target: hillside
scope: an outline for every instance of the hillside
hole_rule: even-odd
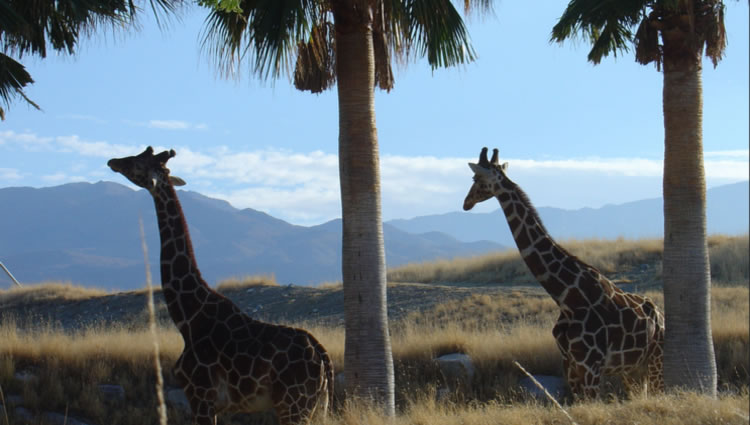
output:
[[[537,206],[537,210],[547,229],[554,238],[561,240],[573,238],[579,239],[596,238],[602,239],[629,238],[661,238],[663,233],[663,199],[657,198],[595,208],[587,208],[571,210]],[[491,241],[507,246],[515,246],[502,211],[498,209],[489,213],[453,212],[445,214],[425,216],[402,220],[392,220],[388,223],[406,232],[419,233],[434,231],[440,231],[465,242],[483,240]],[[707,190],[707,227],[709,234],[725,234],[734,235],[747,233],[750,220],[750,212],[749,185],[747,181],[718,187]]]
[[[143,190],[135,191],[118,183],[100,182],[95,184],[77,183],[47,188],[0,188],[0,205],[9,206],[0,210],[0,259],[21,282],[36,282],[48,280],[69,281],[86,285],[123,290],[144,287],[145,275],[138,219],[143,220],[152,274],[158,277],[159,242],[153,204],[150,196]],[[306,285],[340,280],[341,260],[341,222],[337,220],[311,227],[296,226],[253,209],[237,209],[226,202],[188,191],[178,191],[189,226],[199,266],[205,278],[212,283],[235,276],[256,275],[274,275],[280,282]],[[411,262],[470,255],[501,249],[500,245],[491,242],[465,243],[440,233],[411,234],[385,224],[386,255],[388,264],[394,266]],[[0,277],[0,288],[7,288],[11,283],[3,273]]]

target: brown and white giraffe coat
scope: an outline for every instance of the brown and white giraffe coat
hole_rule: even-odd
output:
[[[170,175],[165,163],[176,154],[172,150],[155,155],[149,146],[141,155],[111,160],[107,164],[135,184],[148,190],[154,199],[161,242],[161,274],[163,291],[169,314],[182,335],[185,347],[174,368],[174,375],[181,384],[190,403],[195,424],[216,424],[216,414],[223,412],[252,412],[274,409],[281,424],[306,424],[316,410],[326,411],[333,397],[333,368],[329,355],[320,343],[306,330],[260,322],[243,313],[233,302],[210,288],[202,278],[194,256],[186,222],[174,186],[185,182]]]
[[[650,389],[657,391],[663,390],[662,353],[664,322],[662,315],[651,299],[622,291],[596,269],[570,254],[549,235],[535,209],[524,192],[504,174],[508,164],[498,164],[498,150],[494,150],[492,160],[487,161],[487,148],[483,148],[478,164],[469,164],[475,174],[474,183],[464,202],[464,209],[469,210],[477,203],[495,197],[499,201],[521,255],[530,271],[562,310],[552,332],[563,357],[563,364],[571,390],[576,397],[594,397],[598,395],[600,380],[603,375],[621,375],[627,384],[631,384],[640,369],[647,368]]]

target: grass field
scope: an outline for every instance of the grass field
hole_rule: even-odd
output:
[[[565,424],[571,421],[557,408],[530,400],[516,390],[521,373],[512,363],[518,361],[533,374],[561,375],[561,359],[550,332],[557,315],[556,305],[543,292],[510,287],[499,296],[476,294],[457,302],[449,301],[423,311],[409,313],[391,324],[397,391],[398,415],[393,421],[382,417],[377,411],[358,403],[337,403],[337,412],[320,422],[334,424]],[[153,365],[153,339],[147,327],[94,326],[65,333],[53,324],[25,326],[22,318],[0,322],[0,404],[10,405],[21,396],[24,408],[33,413],[48,411],[58,412],[96,424],[157,424],[156,374]],[[748,424],[750,349],[750,297],[747,280],[747,237],[744,237],[745,258],[741,258],[742,238],[724,238],[712,244],[712,264],[718,261],[728,272],[712,290],[712,322],[721,397],[716,401],[690,393],[649,398],[636,395],[632,399],[605,397],[603,401],[573,404],[565,407],[577,424],[657,423],[662,424]],[[471,388],[459,397],[449,397],[436,402],[436,392],[444,383],[433,359],[438,355],[459,351],[471,356],[477,371]],[[72,301],[107,296],[106,291],[82,289],[73,285],[49,285],[40,287],[0,291],[0,305],[36,302]],[[157,334],[167,389],[175,386],[168,372],[182,349],[182,339],[169,322],[159,327]],[[297,322],[318,337],[331,354],[337,373],[343,369],[344,328]],[[637,241],[608,258],[636,260],[595,260],[612,262],[610,273],[629,275],[619,267],[626,261],[638,266],[652,260],[654,241],[643,241],[640,254]],[[221,424],[274,423],[272,415],[238,415],[220,417]],[[604,256],[607,246],[625,247],[625,242],[596,241],[597,246],[574,248],[583,259],[590,252]],[[223,290],[277,284],[261,278],[223,283]],[[124,400],[113,400],[103,395],[97,386],[104,384],[120,384],[125,390]],[[0,408],[0,425],[26,423],[11,409]],[[169,424],[186,423],[185,419],[176,409],[168,409]],[[647,292],[659,305],[663,302],[659,291]],[[450,265],[442,262],[432,266],[448,270]],[[330,285],[326,291],[341,291],[340,286]],[[32,375],[31,379],[19,380],[19,374]],[[44,424],[42,417],[30,423]]]
[[[411,264],[389,270],[388,275],[389,282],[420,282],[425,283],[470,282],[479,284],[496,283],[534,283],[535,279],[529,272],[516,249],[474,257]],[[626,282],[632,281],[634,275],[641,277],[644,265],[655,266],[651,273],[644,274],[650,279],[642,284],[646,287],[657,284],[661,276],[661,259],[663,248],[662,239],[618,240],[593,240],[560,240],[562,246],[572,254],[595,267],[615,281]],[[747,282],[749,272],[748,235],[736,236],[712,235],[708,240],[712,282],[716,284],[731,282]]]

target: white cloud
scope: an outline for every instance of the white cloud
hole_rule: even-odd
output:
[[[101,141],[86,141],[81,139],[75,135],[70,136],[60,136],[55,139],[55,143],[58,145],[58,149],[64,152],[72,152],[84,156],[109,158],[128,155],[132,154],[132,147],[121,145],[113,144]]]
[[[82,114],[65,114],[63,115],[59,115],[59,118],[66,119],[92,122],[100,124],[105,124],[108,122],[95,116]]]
[[[750,150],[744,149],[746,150],[734,150],[712,151],[708,151],[704,153],[704,158],[717,158],[715,157],[723,158],[748,159],[750,156]]]
[[[230,201],[235,207],[257,209],[297,224],[317,224],[340,216],[340,197],[337,155],[320,151],[302,152],[275,149],[237,150],[222,146],[200,149],[176,146],[177,156],[168,163],[172,172],[186,180],[188,189]],[[508,176],[524,188],[536,206],[555,206],[563,208],[598,207],[603,205],[660,196],[663,159],[587,157],[589,158],[525,159],[503,158],[509,163]],[[380,161],[383,214],[384,219],[401,218],[459,210],[472,181],[472,174],[466,164],[477,158],[419,156],[413,157],[383,154]],[[124,146],[103,141],[87,140],[75,135],[46,137],[29,132],[0,131],[0,149],[19,152],[36,151],[71,154],[72,160],[66,164],[62,160],[56,168],[45,169],[44,177],[38,177],[43,184],[56,184],[80,180],[85,176],[91,181],[103,178],[124,182],[113,177],[100,158],[131,155],[140,152],[143,147]],[[704,153],[708,186],[748,179],[748,156],[746,150]],[[22,169],[0,168],[0,178],[6,181],[36,174]],[[488,202],[480,207],[493,210],[498,206]],[[154,146],[158,152],[165,148]]]
[[[152,128],[167,130],[187,130],[191,129],[204,130],[209,127],[204,123],[193,124],[186,121],[176,120],[150,120],[146,125],[147,127]]]
[[[12,181],[19,180],[23,177],[18,170],[13,168],[0,168],[0,181]]]
[[[42,175],[41,178],[42,180],[48,183],[54,184],[58,184],[63,183],[70,181],[69,176],[63,173],[54,173],[56,174]]]

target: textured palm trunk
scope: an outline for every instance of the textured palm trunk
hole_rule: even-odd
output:
[[[664,371],[665,386],[669,389],[682,388],[716,396],[717,376],[710,321],[710,273],[706,234],[706,191],[703,161],[702,124],[701,51],[675,58],[670,57],[669,42],[665,39],[663,106],[665,129],[665,149],[663,186],[664,206],[664,254],[663,263],[665,318]]]
[[[348,395],[373,400],[384,407],[386,414],[393,415],[395,411],[393,365],[387,315],[386,288],[386,268],[381,213],[378,145],[374,109],[374,60],[371,16],[362,8],[358,14],[350,5],[345,12],[335,12],[339,121],[339,154],[343,233],[342,272],[345,310],[345,388]]]

